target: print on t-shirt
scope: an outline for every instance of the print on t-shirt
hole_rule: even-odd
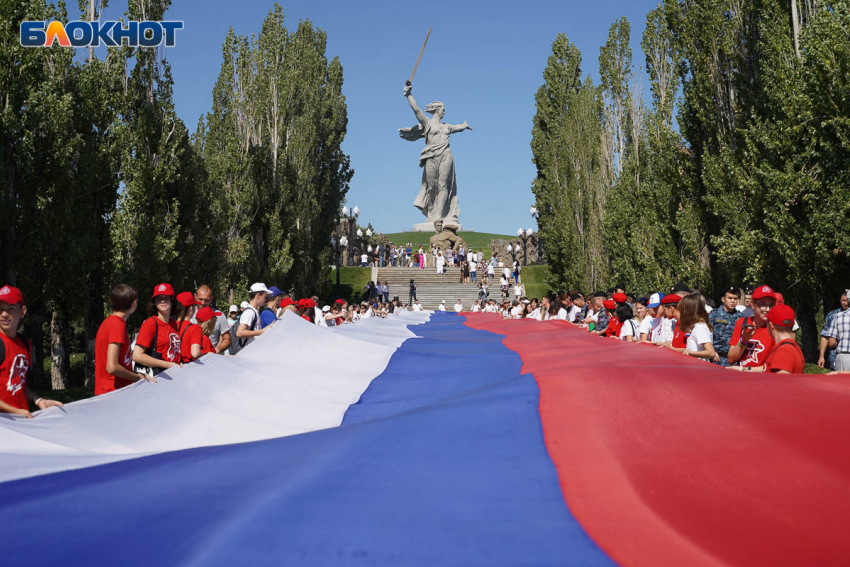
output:
[[[10,367],[10,374],[6,389],[13,395],[20,391],[25,385],[27,373],[29,369],[29,361],[27,356],[23,354],[18,354],[14,359]]]

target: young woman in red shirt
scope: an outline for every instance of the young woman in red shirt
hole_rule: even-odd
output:
[[[215,354],[218,351],[213,346],[210,337],[214,330],[217,318],[223,313],[213,310],[210,306],[200,308],[195,316],[202,333],[200,349],[200,356],[211,353]]]
[[[152,301],[147,306],[148,319],[143,322],[138,335],[133,353],[133,359],[137,364],[150,369],[154,376],[163,370],[181,365],[181,349],[180,338],[172,318],[172,313],[176,311],[176,303],[173,287],[167,283],[161,283],[154,288]]]
[[[198,308],[202,304],[196,300],[192,292],[182,292],[176,296],[177,303],[174,315],[174,324],[178,334],[180,342],[181,362],[186,363],[191,362],[201,356],[202,332],[200,326],[191,322]]]

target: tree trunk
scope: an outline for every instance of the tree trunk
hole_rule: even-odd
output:
[[[44,370],[44,329],[45,317],[44,304],[40,301],[27,306],[27,314],[24,320],[24,334],[32,343],[32,370],[27,382],[29,388],[36,393],[44,392],[50,390],[50,384],[46,377]]]
[[[802,298],[797,307],[796,315],[802,331],[802,342],[801,347],[806,361],[810,363],[816,363],[819,355],[819,335],[815,317],[815,310],[810,304],[810,300]]]
[[[791,0],[791,14],[793,37],[793,42],[795,54],[799,60],[801,56],[800,54],[799,43],[800,21],[798,15],[797,0]]]
[[[89,302],[89,308],[85,317],[85,361],[84,365],[85,369],[85,386],[93,389],[95,376],[95,341],[97,332],[100,324],[104,318],[102,303],[98,299],[94,299]]]
[[[51,321],[51,379],[52,389],[57,390],[66,390],[70,384],[70,359],[68,349],[68,328],[67,315],[60,309],[56,309],[53,313]]]

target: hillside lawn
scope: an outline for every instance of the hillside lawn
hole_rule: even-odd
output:
[[[512,240],[516,238],[516,236],[487,233],[462,231],[457,234],[474,249],[481,249],[485,252],[485,256],[489,258],[489,246],[492,239]],[[404,245],[411,242],[411,245],[420,246],[428,245],[431,237],[435,234],[432,232],[403,232],[401,233],[392,233],[384,235],[390,243],[398,245]]]

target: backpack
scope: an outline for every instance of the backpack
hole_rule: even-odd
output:
[[[231,341],[231,345],[229,349],[231,355],[235,355],[245,347],[250,337],[238,338],[236,334],[239,326],[242,323],[238,320],[230,327]],[[247,330],[254,331],[257,324],[259,322],[260,316],[259,312],[251,306],[250,308],[255,312],[256,316],[250,326],[248,326]]]

